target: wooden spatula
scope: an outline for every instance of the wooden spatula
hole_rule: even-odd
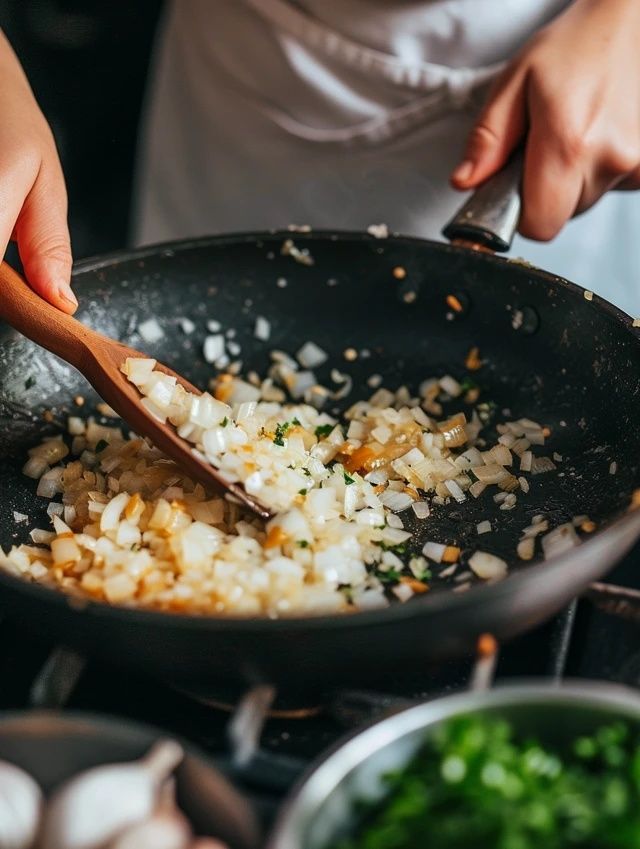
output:
[[[0,265],[0,318],[30,339],[69,363],[85,376],[101,397],[127,422],[136,433],[149,437],[156,446],[170,457],[187,473],[206,487],[230,493],[256,514],[265,519],[270,518],[271,512],[248,494],[240,484],[230,483],[213,467],[194,456],[188,443],[179,437],[171,425],[159,422],[142,406],[139,391],[119,369],[127,358],[147,356],[88,328],[77,320],[61,312],[38,296],[15,270],[3,261]],[[200,394],[199,390],[165,365],[158,363],[156,368],[173,377],[189,392]]]

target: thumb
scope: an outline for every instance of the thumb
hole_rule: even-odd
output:
[[[463,160],[451,174],[451,183],[455,189],[465,190],[473,188],[501,169],[506,164],[510,155],[524,135],[526,120],[525,97],[526,80],[524,72],[513,73],[513,69],[507,69],[506,73],[498,80],[489,97],[488,101],[469,135]]]
[[[73,314],[79,305],[70,285],[72,259],[67,221],[67,205],[66,192],[61,174],[48,175],[42,170],[23,205],[14,232],[26,278],[33,289],[46,300],[64,312]]]

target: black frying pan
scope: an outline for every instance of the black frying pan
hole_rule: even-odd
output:
[[[640,483],[640,435],[637,425],[640,360],[639,336],[630,318],[597,297],[588,302],[581,288],[551,274],[468,249],[408,238],[378,240],[362,233],[266,233],[223,236],[121,253],[80,263],[73,272],[84,322],[135,347],[142,345],[133,328],[143,318],[157,316],[166,335],[147,350],[204,387],[212,373],[200,356],[206,318],[236,329],[246,368],[265,372],[270,349],[296,350],[309,338],[332,353],[333,362],[353,374],[354,388],[349,403],[370,393],[365,380],[373,373],[383,374],[385,386],[416,385],[426,377],[448,373],[463,379],[465,354],[475,344],[487,364],[474,375],[486,398],[513,417],[528,416],[551,427],[550,449],[565,457],[558,472],[533,478],[530,492],[512,512],[500,512],[490,496],[439,509],[427,523],[408,522],[418,550],[426,538],[493,551],[512,563],[512,572],[504,582],[455,594],[450,581],[434,582],[433,592],[379,612],[273,621],[172,615],[73,601],[58,593],[0,574],[0,606],[34,631],[54,633],[67,643],[196,687],[265,680],[306,692],[332,685],[380,683],[389,671],[415,670],[426,658],[466,652],[483,631],[506,640],[555,612],[624,554],[640,534],[640,512],[627,512],[631,493]],[[13,510],[30,515],[30,525],[46,526],[46,501],[36,497],[34,483],[20,474],[26,451],[47,429],[41,414],[49,408],[62,423],[81,393],[91,409],[97,399],[77,372],[4,326],[0,329],[1,395],[0,473],[3,484],[0,541],[4,547],[26,538],[28,527],[14,524]],[[598,524],[598,531],[577,548],[548,563],[518,564],[514,552],[522,529],[536,513],[544,513],[554,526],[584,512]],[[307,267],[280,252],[285,238],[310,251],[315,263]],[[271,320],[271,338],[264,344],[253,337],[257,314]],[[346,347],[371,349],[371,358],[346,364],[341,356]],[[185,337],[177,321],[182,315],[196,320],[199,332]],[[490,517],[496,531],[478,539],[475,523]],[[452,313],[445,302],[451,293],[464,305],[463,313]],[[407,270],[399,282],[391,272],[398,265]]]

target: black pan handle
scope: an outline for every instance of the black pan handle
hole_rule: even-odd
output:
[[[471,196],[443,229],[442,233],[450,241],[460,241],[484,247],[496,252],[504,252],[509,250],[518,225],[521,210],[520,187],[523,165],[523,153],[520,149],[514,154],[505,167],[482,184]]]

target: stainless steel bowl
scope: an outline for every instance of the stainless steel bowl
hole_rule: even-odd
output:
[[[151,727],[113,718],[69,712],[62,714],[45,711],[0,714],[0,759],[5,759],[23,768],[35,778],[46,793],[79,771],[103,764],[136,759],[145,754],[154,742],[172,735]],[[179,805],[192,824],[196,834],[217,837],[233,849],[255,849],[259,844],[259,831],[255,816],[248,804],[204,756],[180,740],[185,750],[185,758],[176,771],[176,788]]]
[[[390,770],[401,768],[411,759],[423,742],[430,729],[449,718],[474,712],[507,718],[518,732],[535,734],[543,743],[552,744],[572,736],[593,731],[601,723],[620,718],[628,720],[640,730],[640,695],[623,687],[580,681],[559,686],[533,682],[500,687],[491,691],[460,694],[415,706],[381,720],[336,747],[307,774],[293,791],[282,811],[268,844],[268,849],[326,849],[354,825],[353,815],[354,801],[361,799],[377,800],[385,791],[380,777]]]

